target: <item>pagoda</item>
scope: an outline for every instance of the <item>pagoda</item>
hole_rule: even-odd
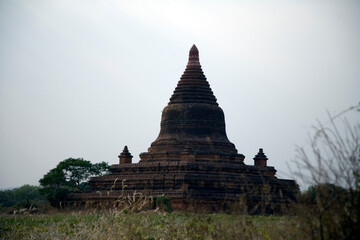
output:
[[[160,132],[155,141],[151,143],[148,151],[140,154],[140,161],[132,164],[132,157],[127,146],[119,156],[119,163],[111,166],[109,175],[91,178],[90,183],[91,190],[87,193],[69,194],[68,202],[84,202],[88,201],[113,203],[121,195],[131,195],[135,192],[154,197],[163,196],[169,199],[173,209],[195,211],[201,209],[208,212],[223,210],[230,205],[242,201],[250,209],[261,209],[266,212],[272,212],[289,203],[296,200],[295,196],[298,190],[297,184],[292,180],[278,179],[275,175],[276,171],[274,167],[267,165],[268,159],[261,148],[254,158],[254,165],[245,165],[244,160],[245,156],[238,153],[234,144],[230,142],[226,134],[223,110],[220,108],[200,65],[198,48],[194,44],[189,53],[189,58],[186,68],[177,85],[167,106],[163,109]]]

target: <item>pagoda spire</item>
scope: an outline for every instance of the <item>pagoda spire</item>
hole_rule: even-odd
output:
[[[189,52],[189,59],[186,67],[188,68],[191,67],[201,67],[199,60],[199,52],[195,44],[194,43]]]
[[[147,152],[140,155],[141,161],[177,161],[193,159],[203,154],[210,155],[215,156],[222,155],[226,156],[235,161],[242,162],[245,156],[238,154],[234,145],[228,139],[226,134],[224,114],[222,110],[218,105],[217,101],[203,72],[199,60],[199,52],[196,46],[192,45],[189,54],[188,62],[186,68],[179,81],[170,99],[170,101],[163,111],[160,125],[161,127],[160,132],[157,138],[151,145]]]
[[[188,103],[203,103],[215,105],[218,105],[217,101],[203,72],[199,60],[199,52],[197,48],[194,43],[189,52],[189,58],[187,63],[186,68],[177,85],[172,96],[171,96],[169,104]]]

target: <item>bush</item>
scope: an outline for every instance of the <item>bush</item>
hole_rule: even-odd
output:
[[[160,209],[164,209],[165,211],[169,213],[173,211],[173,209],[171,203],[171,199],[167,197],[159,196],[161,197],[156,197],[156,206],[160,208]]]

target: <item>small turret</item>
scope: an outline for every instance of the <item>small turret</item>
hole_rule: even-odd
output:
[[[263,153],[263,149],[261,148],[260,147],[258,154],[253,158],[254,160],[254,165],[257,166],[266,167],[267,165],[267,160],[268,160],[267,156]]]
[[[128,163],[132,163],[132,159],[133,157],[129,151],[127,146],[125,146],[122,152],[118,157],[119,157],[119,163],[122,164]]]

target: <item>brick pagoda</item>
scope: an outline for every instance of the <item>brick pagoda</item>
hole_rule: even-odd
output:
[[[228,140],[225,129],[224,113],[219,106],[200,65],[198,50],[194,44],[190,50],[187,66],[177,85],[169,102],[162,112],[161,129],[158,137],[151,145],[148,151],[140,154],[140,161],[132,164],[132,157],[126,145],[119,157],[119,163],[111,166],[109,175],[92,178],[90,182],[91,191],[87,193],[72,194],[67,197],[69,201],[82,202],[89,201],[110,203],[115,201],[119,195],[124,194],[132,195],[135,191],[144,195],[156,197],[163,196],[170,198],[173,208],[180,210],[197,210],[214,211],[223,210],[232,204],[242,201],[250,209],[259,209],[260,205],[263,211],[272,212],[294,200],[298,188],[295,181],[278,179],[275,175],[276,171],[273,167],[267,165],[268,159],[261,148],[254,158],[254,165],[248,165],[244,164],[245,155],[239,154],[233,143]],[[127,185],[124,189],[124,180]]]

